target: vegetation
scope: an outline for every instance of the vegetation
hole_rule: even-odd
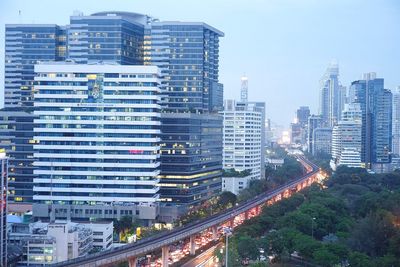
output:
[[[248,259],[252,263],[257,263],[260,256],[260,247],[265,251],[264,256],[273,255],[276,261],[283,261],[296,254],[304,260],[319,266],[348,266],[352,267],[371,266],[400,266],[400,171],[387,174],[369,174],[365,170],[344,167],[340,167],[326,183],[326,188],[315,185],[275,204],[264,208],[260,216],[245,222],[238,228],[230,239],[230,266],[240,266],[243,261]]]
[[[233,168],[230,169],[224,169],[222,175],[222,177],[245,177],[250,175],[251,174],[251,170],[247,169],[248,170],[238,171]]]

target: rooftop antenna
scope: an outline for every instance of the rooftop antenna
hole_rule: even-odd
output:
[[[21,13],[22,13],[20,9],[18,12],[18,18],[19,24],[22,24],[22,17]]]

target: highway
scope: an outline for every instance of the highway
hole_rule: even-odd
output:
[[[241,215],[254,208],[260,208],[270,200],[277,198],[281,198],[289,196],[294,191],[298,191],[300,185],[301,189],[316,181],[316,177],[319,171],[319,168],[302,156],[298,156],[297,158],[307,171],[305,175],[294,180],[287,184],[278,187],[272,190],[262,193],[254,198],[242,203],[223,212],[216,214],[204,219],[158,234],[131,244],[108,250],[52,265],[53,266],[89,267],[98,266],[114,266],[118,263],[132,259],[136,261],[137,257],[148,254],[150,252],[164,248],[181,240],[186,239],[210,228],[221,225],[228,222],[232,222],[237,216]],[[163,267],[169,264],[164,262]],[[137,264],[130,263],[131,267]]]
[[[206,267],[213,266],[215,265],[213,261],[214,257],[214,252],[217,248],[218,249],[222,248],[223,244],[221,243],[216,244],[218,245],[213,246],[202,253],[193,259],[182,265],[182,267]]]

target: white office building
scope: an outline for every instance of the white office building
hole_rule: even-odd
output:
[[[392,152],[395,156],[397,159],[400,155],[400,86],[393,90],[392,91],[392,102],[393,100],[392,107],[392,133],[393,137],[392,142]]]
[[[74,220],[86,220],[94,218],[104,218],[108,219],[119,218],[126,215],[136,217],[150,222],[156,218],[158,210],[156,203],[159,198],[158,176],[160,172],[160,72],[156,66],[136,66],[96,64],[90,65],[82,65],[71,63],[51,63],[35,65],[35,113],[38,117],[34,122],[35,173],[39,177],[34,179],[34,197],[33,216],[38,219],[52,218]]]
[[[346,104],[344,109],[342,113],[342,120],[333,128],[332,135],[332,152],[331,167],[335,170],[337,166],[341,165],[345,165],[349,167],[362,167],[361,160],[361,152],[362,124],[362,116],[361,112],[360,105],[356,103]]]
[[[224,103],[224,111],[220,113],[223,115],[223,168],[227,170],[230,169],[234,169],[238,171],[250,170],[251,173],[248,177],[248,179],[260,179],[264,176],[263,172],[264,158],[264,128],[265,108],[264,103],[250,102],[237,102],[233,100],[226,100]],[[222,179],[229,179],[228,176]]]

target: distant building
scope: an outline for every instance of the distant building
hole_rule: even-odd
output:
[[[367,73],[362,80],[352,82],[350,90],[353,98],[352,101],[355,103],[359,103],[362,111],[362,142],[361,159],[365,164],[367,169],[371,169],[376,172],[385,172],[390,170],[392,142],[392,93],[388,90],[384,88],[384,79],[380,78],[376,78],[376,73]]]
[[[0,193],[0,247],[0,266],[8,266],[7,263],[7,211],[8,211],[7,207],[8,177],[8,156],[7,158],[4,148],[0,152],[0,176],[1,174],[0,184],[1,188]]]
[[[265,159],[265,150],[263,137],[264,135],[265,127],[264,129],[265,110],[263,103],[237,102],[233,100],[225,100],[224,111],[221,113],[224,119],[223,136],[223,165],[224,169],[234,169],[237,171],[251,170],[250,179],[260,179],[264,176],[262,172]]]
[[[308,119],[310,116],[310,110],[308,106],[301,106],[296,112],[297,123],[299,123],[302,127],[306,127],[308,123]]]
[[[302,134],[303,130],[302,127],[300,123],[291,123],[290,128],[291,137],[290,139],[292,144],[301,144],[302,142]]]
[[[243,76],[241,78],[241,85],[240,98],[241,102],[247,102],[248,100],[248,78],[249,77]]]
[[[325,124],[330,127],[334,126],[340,119],[341,113],[345,103],[346,95],[346,88],[340,85],[339,80],[339,68],[337,63],[331,63],[327,69],[324,75],[320,81],[320,105],[319,112]]]
[[[314,130],[318,128],[320,128],[324,126],[324,122],[322,117],[317,115],[311,115],[308,120],[307,135],[307,149],[309,153],[314,154],[313,150],[314,146]]]
[[[126,215],[151,223],[157,218],[159,196],[158,177],[160,170],[160,72],[156,66],[130,66],[99,64],[87,65],[68,63],[35,65],[36,74],[35,114],[39,117],[35,121],[35,173],[40,176],[34,180],[34,195],[33,216],[39,220],[60,219],[86,221],[90,219],[118,219]]]
[[[312,155],[316,155],[321,154],[325,154],[329,155],[331,154],[332,136],[332,128],[315,128],[313,132]]]
[[[45,266],[75,258],[87,255],[93,248],[93,230],[82,224],[61,221],[57,221],[53,223],[46,223],[38,222],[29,224],[27,223],[15,223],[11,225],[9,236],[9,241],[11,245],[22,247],[23,251],[22,259],[18,262],[18,266]]]
[[[393,138],[392,145],[392,153],[398,157],[400,156],[400,86],[393,90],[392,91],[393,98],[392,111],[392,134]]]
[[[361,136],[362,128],[362,115],[359,103],[353,103],[351,104],[346,104],[344,110],[342,114],[342,120],[333,128],[332,137],[332,158],[331,163],[332,169],[336,169],[337,166],[341,165],[345,165],[349,167],[362,167],[361,162],[361,146],[362,140]]]

